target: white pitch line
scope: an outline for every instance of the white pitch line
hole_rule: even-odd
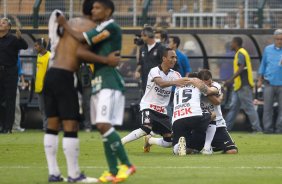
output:
[[[167,166],[162,166],[164,167],[158,166],[139,166],[138,169],[262,169],[266,170],[277,169],[282,169],[282,165],[281,167],[277,166],[278,167],[266,166],[253,166],[255,167],[247,166],[228,167],[206,166]],[[47,167],[36,167],[30,166],[0,166],[0,169],[46,169]],[[104,169],[108,167],[98,166],[82,166],[79,168],[92,169]],[[60,168],[64,168],[66,167],[62,167]]]

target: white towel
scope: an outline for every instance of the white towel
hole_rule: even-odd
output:
[[[63,15],[63,12],[57,9],[51,13],[49,20],[48,27],[49,34],[48,32],[48,35],[50,40],[51,48],[50,46],[51,54],[49,62],[49,67],[53,65],[54,60],[55,56],[55,51],[60,39],[60,38],[57,32],[59,25],[57,22],[57,18],[56,13],[59,13]]]

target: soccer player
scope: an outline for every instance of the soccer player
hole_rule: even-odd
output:
[[[213,94],[218,94],[218,89],[208,87],[204,82],[199,79],[195,78],[190,78],[189,85],[182,87],[177,87],[174,96],[174,108],[172,120],[173,124],[172,128],[173,130],[173,150],[174,154],[182,156],[182,155],[186,155],[186,141],[188,140],[190,132],[195,131],[205,133],[209,122],[212,120],[214,115],[209,113],[203,113],[200,103],[201,103],[201,96],[202,94],[206,96]]]
[[[80,46],[79,42],[72,37],[68,32],[64,31],[64,33],[60,32],[61,38],[56,35],[59,30],[56,26],[56,15],[59,11],[54,11],[51,16],[50,19],[49,35],[53,35],[51,39],[52,43],[56,43],[56,38],[58,38],[57,45],[52,45],[52,48],[56,48],[54,53],[53,64],[46,74],[43,92],[47,122],[48,123],[46,133],[44,137],[44,147],[48,165],[49,175],[48,182],[61,182],[65,179],[61,175],[56,158],[58,147],[58,133],[62,123],[64,132],[63,147],[67,163],[68,177],[68,182],[73,182],[88,183],[97,182],[97,179],[87,177],[81,173],[78,162],[79,150],[79,141],[77,132],[79,127],[78,119],[79,117],[79,109],[77,92],[74,87],[74,73],[78,70],[80,63],[76,53],[84,48],[78,49]],[[74,18],[66,23],[81,32],[89,30],[95,26],[93,21],[82,18]],[[108,58],[97,56],[96,60],[91,62],[97,62],[108,63]],[[85,49],[85,53],[89,52],[89,55],[93,55],[93,53]]]
[[[203,80],[207,86],[217,88],[220,94],[215,95],[211,95],[202,97],[201,101],[201,105],[202,109],[212,112],[215,112],[216,116],[214,123],[210,123],[210,124],[206,132],[206,134],[197,132],[193,132],[189,140],[188,148],[199,150],[203,148],[202,153],[205,154],[212,154],[213,150],[216,151],[221,151],[228,154],[237,154],[238,150],[234,142],[228,132],[226,128],[226,124],[222,114],[220,105],[223,99],[223,95],[222,90],[220,84],[212,80],[212,75],[209,70],[201,70],[198,74],[199,79]]]
[[[149,73],[148,76],[147,84],[145,93],[141,100],[140,105],[140,112],[142,115],[142,123],[141,128],[135,130],[123,138],[122,139],[123,144],[136,140],[146,135],[149,135],[152,131],[161,135],[164,138],[149,138],[147,146],[144,146],[144,152],[149,152],[150,145],[155,144],[164,147],[172,147],[171,132],[171,124],[168,117],[166,108],[169,102],[171,94],[171,90],[172,86],[183,86],[187,84],[188,78],[181,78],[180,74],[172,69],[177,61],[177,57],[175,51],[169,48],[168,48],[163,51],[162,58],[162,65],[152,68]]]
[[[103,64],[95,64],[95,69],[94,78],[92,81],[92,93],[90,105],[91,111],[91,120],[96,126],[103,138],[105,154],[109,167],[109,171],[105,171],[99,179],[100,182],[119,182],[125,180],[136,171],[135,167],[130,162],[118,134],[112,125],[121,125],[123,120],[124,108],[124,81],[116,68]],[[59,24],[63,26],[66,31],[70,33],[73,37],[82,42],[87,42],[98,55],[105,56],[114,51],[120,51],[122,38],[120,28],[111,17],[114,11],[114,3],[110,0],[96,0],[93,5],[92,12],[92,19],[98,24],[96,28],[82,34],[72,29],[66,22],[64,17],[61,15],[58,19]],[[121,166],[118,167],[118,158],[121,162]]]

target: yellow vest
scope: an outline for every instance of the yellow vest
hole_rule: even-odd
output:
[[[240,48],[236,53],[234,59],[233,65],[234,71],[234,75],[238,70],[239,69],[238,62],[238,54],[240,53],[244,55],[245,57],[246,64],[248,76],[248,81],[250,86],[253,87],[254,87],[254,82],[252,72],[252,68],[251,61],[250,57],[248,53],[244,48]],[[240,75],[234,79],[234,91],[236,91],[240,89],[242,84]]]
[[[35,87],[35,91],[36,93],[40,93],[42,92],[45,75],[48,67],[49,59],[51,54],[48,50],[47,53],[43,55],[38,54],[37,59],[37,67],[36,72]]]

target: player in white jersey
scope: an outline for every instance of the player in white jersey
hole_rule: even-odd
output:
[[[173,150],[174,154],[179,155],[186,155],[186,140],[188,140],[191,131],[202,133],[206,133],[205,132],[209,123],[213,118],[209,112],[206,113],[202,111],[201,104],[201,95],[205,95],[205,96],[213,94],[218,94],[218,90],[215,88],[208,87],[204,82],[196,78],[191,78],[188,86],[182,87],[178,87],[175,92],[174,99],[174,108],[172,120],[173,124],[173,143],[174,147]]]
[[[172,143],[171,136],[171,124],[167,115],[166,108],[169,102],[171,94],[171,90],[172,86],[183,86],[188,84],[188,78],[181,78],[180,74],[172,69],[177,61],[177,57],[175,51],[171,49],[167,48],[163,51],[162,61],[162,65],[158,66],[151,69],[148,76],[147,84],[145,93],[141,100],[140,105],[140,112],[142,115],[142,123],[141,128],[135,130],[130,133],[121,140],[123,144],[136,140],[142,137],[151,133],[151,131],[161,135],[164,138],[154,138],[152,137],[148,140],[150,145],[155,144],[164,147],[171,147]]]
[[[193,132],[191,138],[190,145],[187,147],[192,148],[200,151],[204,145],[202,153],[208,154],[213,152],[211,147],[214,147],[214,151],[222,151],[225,153],[233,154],[239,152],[234,142],[231,137],[227,131],[225,121],[223,117],[220,105],[223,99],[223,95],[221,87],[219,83],[212,81],[212,75],[209,70],[201,70],[198,74],[199,78],[204,81],[207,86],[217,88],[219,92],[217,95],[203,96],[201,98],[201,105],[202,109],[211,112],[215,112],[216,117],[214,121],[211,121],[205,135],[204,133],[200,134],[197,132]]]

